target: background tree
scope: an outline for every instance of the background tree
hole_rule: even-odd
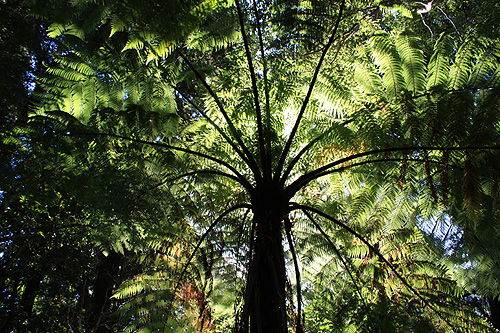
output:
[[[2,24],[2,30],[0,34],[1,56],[1,67],[2,77],[0,81],[1,87],[0,100],[1,118],[2,124],[21,120],[25,121],[28,116],[30,96],[30,91],[35,88],[34,75],[42,71],[41,63],[47,60],[49,46],[40,25],[42,21],[30,18],[31,10],[23,2],[3,1],[0,4],[0,13]]]

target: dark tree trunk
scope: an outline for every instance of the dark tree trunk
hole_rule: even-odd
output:
[[[33,309],[37,294],[38,294],[43,277],[41,273],[35,272],[32,277],[31,275],[24,284],[24,290],[18,304],[17,309],[10,314],[9,319],[4,328],[6,332],[17,331],[30,331],[34,329],[36,324],[33,323]],[[8,328],[10,324],[12,328]]]
[[[254,212],[254,219],[256,235],[254,246],[254,254],[251,265],[247,285],[247,302],[248,312],[250,319],[250,328],[252,333],[266,332],[281,333],[287,332],[287,323],[285,293],[285,286],[286,276],[284,256],[282,241],[282,226],[283,216],[280,209],[265,209],[260,211]]]
[[[93,294],[89,324],[91,332],[102,333],[112,332],[112,326],[114,322],[110,316],[111,301],[110,297],[111,297],[118,280],[118,276],[120,271],[120,266],[123,261],[123,256],[115,252],[111,252],[108,256],[103,259],[98,269],[98,273],[93,288]]]
[[[42,277],[40,274],[35,274],[35,276],[31,277],[26,283],[24,292],[23,293],[21,301],[20,312],[27,318],[31,317],[33,311],[33,307],[38,290],[39,290]]]
[[[500,330],[500,300],[498,299],[492,298],[488,298],[488,301],[490,309],[490,315],[489,317],[490,321],[494,328]]]

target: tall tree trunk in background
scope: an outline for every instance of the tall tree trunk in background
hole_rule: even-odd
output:
[[[114,323],[110,313],[111,306],[111,302],[110,298],[114,291],[115,287],[118,282],[118,278],[120,270],[120,266],[123,261],[123,255],[119,254],[115,252],[111,252],[108,256],[103,259],[98,269],[98,273],[93,288],[93,295],[91,307],[91,311],[88,324],[91,332],[102,333],[112,332],[112,327]]]
[[[20,311],[21,316],[25,316],[25,318],[30,318],[32,314],[34,302],[35,302],[36,295],[40,287],[40,284],[43,277],[38,272],[33,277],[29,278],[25,285],[25,288],[21,298]]]
[[[498,299],[492,298],[488,298],[488,302],[490,307],[490,314],[489,318],[494,328],[500,330],[500,300]]]
[[[11,311],[3,324],[1,329],[6,332],[17,331],[23,331],[30,330],[30,326],[31,322],[26,320],[31,319],[36,296],[40,288],[41,281],[43,277],[40,273],[36,272],[33,276],[30,276],[24,284],[23,292],[20,296],[19,302],[16,306],[15,302],[18,296],[18,290],[21,288],[19,278],[14,284],[14,292],[11,296],[11,300],[9,309],[3,309]]]

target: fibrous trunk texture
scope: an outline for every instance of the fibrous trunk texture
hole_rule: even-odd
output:
[[[247,285],[247,303],[250,319],[250,329],[251,333],[268,332],[283,333],[287,331],[287,323],[285,295],[285,286],[286,276],[284,256],[282,241],[282,232],[283,216],[279,210],[274,211],[266,209],[264,210],[255,212],[254,219],[256,235],[254,246],[254,254],[249,273]]]

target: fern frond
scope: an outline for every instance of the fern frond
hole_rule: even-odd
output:
[[[468,85],[472,88],[478,88],[489,87],[488,85],[492,75],[498,66],[498,59],[492,52],[492,41],[485,39],[477,41],[479,42],[474,50],[474,62],[472,70],[472,74],[469,79]]]
[[[355,72],[354,77],[361,87],[364,92],[369,95],[383,95],[383,84],[380,76],[376,74],[376,73],[373,69],[369,69],[364,65],[358,62],[355,66]]]
[[[470,40],[466,40],[460,47],[457,52],[455,59],[450,69],[450,81],[449,88],[455,90],[459,89],[467,85],[467,83],[469,80],[469,76],[472,71],[473,66],[473,62],[474,50],[476,46],[474,41]]]
[[[395,46],[387,36],[375,36],[371,38],[372,55],[375,62],[380,69],[383,79],[383,84],[386,90],[387,95],[391,98],[398,96],[401,91],[405,88],[405,84],[402,65],[400,56],[397,51]]]
[[[447,89],[448,87],[450,66],[451,62],[450,56],[452,52],[453,42],[449,36],[443,34],[436,40],[434,48],[434,52],[430,60],[428,65],[427,82],[427,90],[431,91],[439,87],[441,89]]]
[[[406,85],[406,89],[414,95],[422,93],[425,89],[425,82],[426,66],[423,52],[421,48],[422,40],[409,30],[405,30],[396,37],[396,48],[399,55],[400,55],[403,69],[403,73]]]

